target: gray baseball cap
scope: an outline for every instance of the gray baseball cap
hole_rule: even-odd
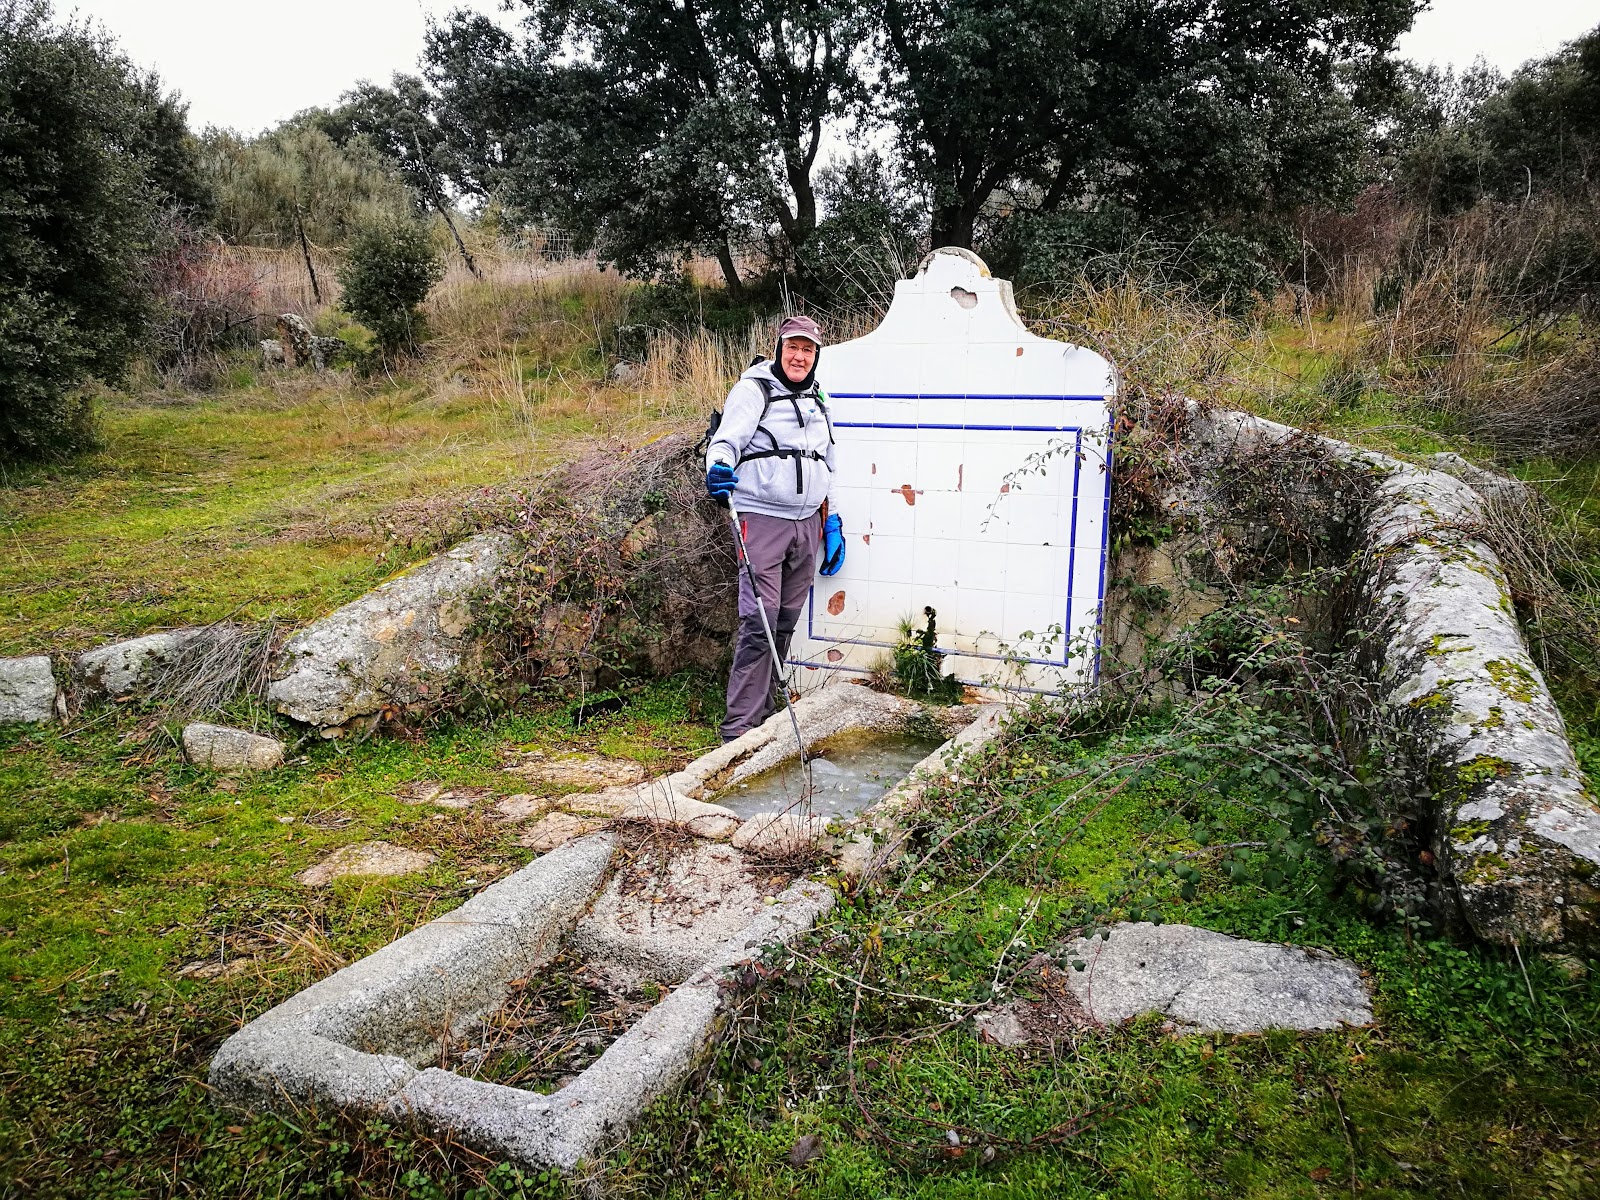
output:
[[[791,316],[784,319],[779,328],[777,337],[779,344],[790,338],[803,338],[811,341],[820,349],[823,344],[822,333],[817,323],[807,316]]]

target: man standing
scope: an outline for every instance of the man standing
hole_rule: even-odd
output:
[[[785,319],[779,329],[775,360],[762,360],[747,369],[729,393],[725,409],[707,450],[706,490],[715,500],[733,499],[752,570],[741,571],[739,597],[740,624],[727,691],[727,712],[720,732],[725,743],[761,723],[773,711],[776,676],[756,594],[775,636],[779,658],[786,657],[816,566],[819,542],[824,552],[821,574],[832,575],[843,565],[845,552],[841,518],[835,513],[823,514],[833,481],[834,445],[825,398],[815,383],[815,368],[823,341],[817,322],[799,315]]]

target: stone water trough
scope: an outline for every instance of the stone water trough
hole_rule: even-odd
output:
[[[612,826],[552,850],[465,903],[259,1016],[227,1041],[213,1060],[210,1078],[217,1102],[247,1110],[327,1105],[448,1133],[486,1153],[529,1166],[572,1170],[617,1143],[648,1104],[681,1081],[709,1049],[735,989],[735,970],[810,928],[835,902],[831,888],[804,868],[820,864],[818,851],[835,850],[844,870],[860,872],[894,850],[888,813],[912,801],[928,778],[999,730],[1000,705],[936,709],[843,683],[805,697],[795,706],[807,746],[821,753],[840,739],[936,727],[954,735],[852,825],[863,832],[835,838],[798,812],[736,813],[714,801],[794,757],[793,735],[785,713],[665,778],[599,793],[588,801],[617,814]],[[493,1046],[507,1006],[558,964],[573,963],[618,991],[666,992],[591,1062],[547,1093],[473,1077],[470,1068]]]
[[[611,826],[555,848],[467,902],[265,1013],[227,1041],[213,1060],[210,1079],[216,1101],[245,1111],[330,1106],[447,1134],[498,1159],[573,1173],[595,1163],[622,1141],[650,1103],[682,1082],[712,1050],[748,967],[809,929],[832,909],[836,894],[817,867],[859,880],[900,854],[907,821],[930,784],[959,771],[964,756],[1002,734],[1005,703],[936,708],[837,681],[800,699],[794,708],[810,756],[914,731],[948,736],[875,802],[826,826],[798,808],[737,813],[717,801],[755,793],[793,763],[795,743],[786,713],[668,776],[585,796],[586,806],[616,813]],[[1005,1045],[1053,1041],[1073,1028],[1102,1027],[1148,1011],[1165,1015],[1173,1028],[1250,1032],[1272,1027],[1326,1031],[1373,1020],[1367,990],[1354,965],[1312,951],[1255,943],[1189,927],[1120,924],[1106,943],[1085,941],[1073,947],[1090,965],[1080,976],[1067,972],[1065,1007],[1017,1002],[976,1016],[976,1036]],[[520,998],[582,979],[608,995],[660,996],[623,1014],[628,1027],[593,1057],[541,1090],[482,1077],[500,1052],[507,1032],[539,1021]]]
[[[1429,797],[1424,812],[1438,874],[1435,916],[1499,945],[1589,950],[1600,945],[1600,812],[1570,744],[1562,717],[1519,629],[1506,574],[1487,537],[1492,504],[1521,484],[1448,455],[1436,457],[1434,470],[1238,412],[1195,407],[1182,449],[1183,478],[1167,498],[1174,537],[1152,551],[1132,552],[1115,573],[1132,583],[1161,589],[1171,600],[1155,618],[1157,636],[1167,636],[1223,601],[1224,591],[1189,564],[1211,560],[1215,545],[1246,545],[1260,528],[1260,517],[1240,508],[1229,482],[1275,462],[1314,461],[1328,471],[1324,479],[1307,470],[1284,502],[1284,509],[1336,552],[1352,583],[1342,611],[1308,613],[1315,634],[1362,646],[1367,684],[1391,720],[1405,729],[1415,770]],[[1107,610],[1112,640],[1126,635],[1135,606],[1112,599]]]

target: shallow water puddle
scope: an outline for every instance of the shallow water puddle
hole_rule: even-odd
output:
[[[909,773],[916,764],[944,743],[938,740],[904,735],[865,734],[830,739],[821,753],[809,759],[814,787],[811,799],[812,813],[826,820],[852,815],[875,802]],[[714,800],[742,817],[787,808],[801,801],[803,776],[798,761],[792,759],[776,769],[723,792]]]

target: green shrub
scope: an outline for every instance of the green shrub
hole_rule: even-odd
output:
[[[1159,291],[1179,291],[1238,315],[1249,310],[1276,289],[1268,248],[1260,242],[1208,224],[1165,221],[1110,204],[1095,209],[1021,218],[1013,222],[994,251],[994,260],[1010,264],[1020,285],[1050,291],[1071,290],[1080,279],[1099,287],[1128,276],[1139,280]]]
[[[423,338],[423,321],[420,307],[434,284],[444,275],[444,262],[426,226],[410,220],[385,220],[364,227],[349,246],[347,258],[338,276],[343,289],[342,308],[371,329],[382,351],[389,353],[413,349]]]
[[[838,307],[868,303],[885,307],[892,298],[896,282],[913,274],[925,249],[922,231],[928,217],[916,191],[877,151],[870,151],[821,169],[818,180],[818,199],[827,215],[796,255],[806,286],[820,298]]]
[[[339,308],[330,308],[323,311],[313,323],[313,332],[319,336],[337,339],[344,347],[334,355],[334,365],[354,365],[360,368],[368,364],[379,349],[375,336],[371,329],[357,321],[348,313]]]
[[[162,207],[185,208],[192,155],[180,104],[161,93],[158,81],[137,74],[104,35],[85,25],[54,26],[50,6],[42,0],[0,0],[0,201],[0,461],[71,453],[93,442],[92,407],[80,390],[90,378],[116,380],[139,345],[151,312],[148,262],[159,241],[157,213]]]

